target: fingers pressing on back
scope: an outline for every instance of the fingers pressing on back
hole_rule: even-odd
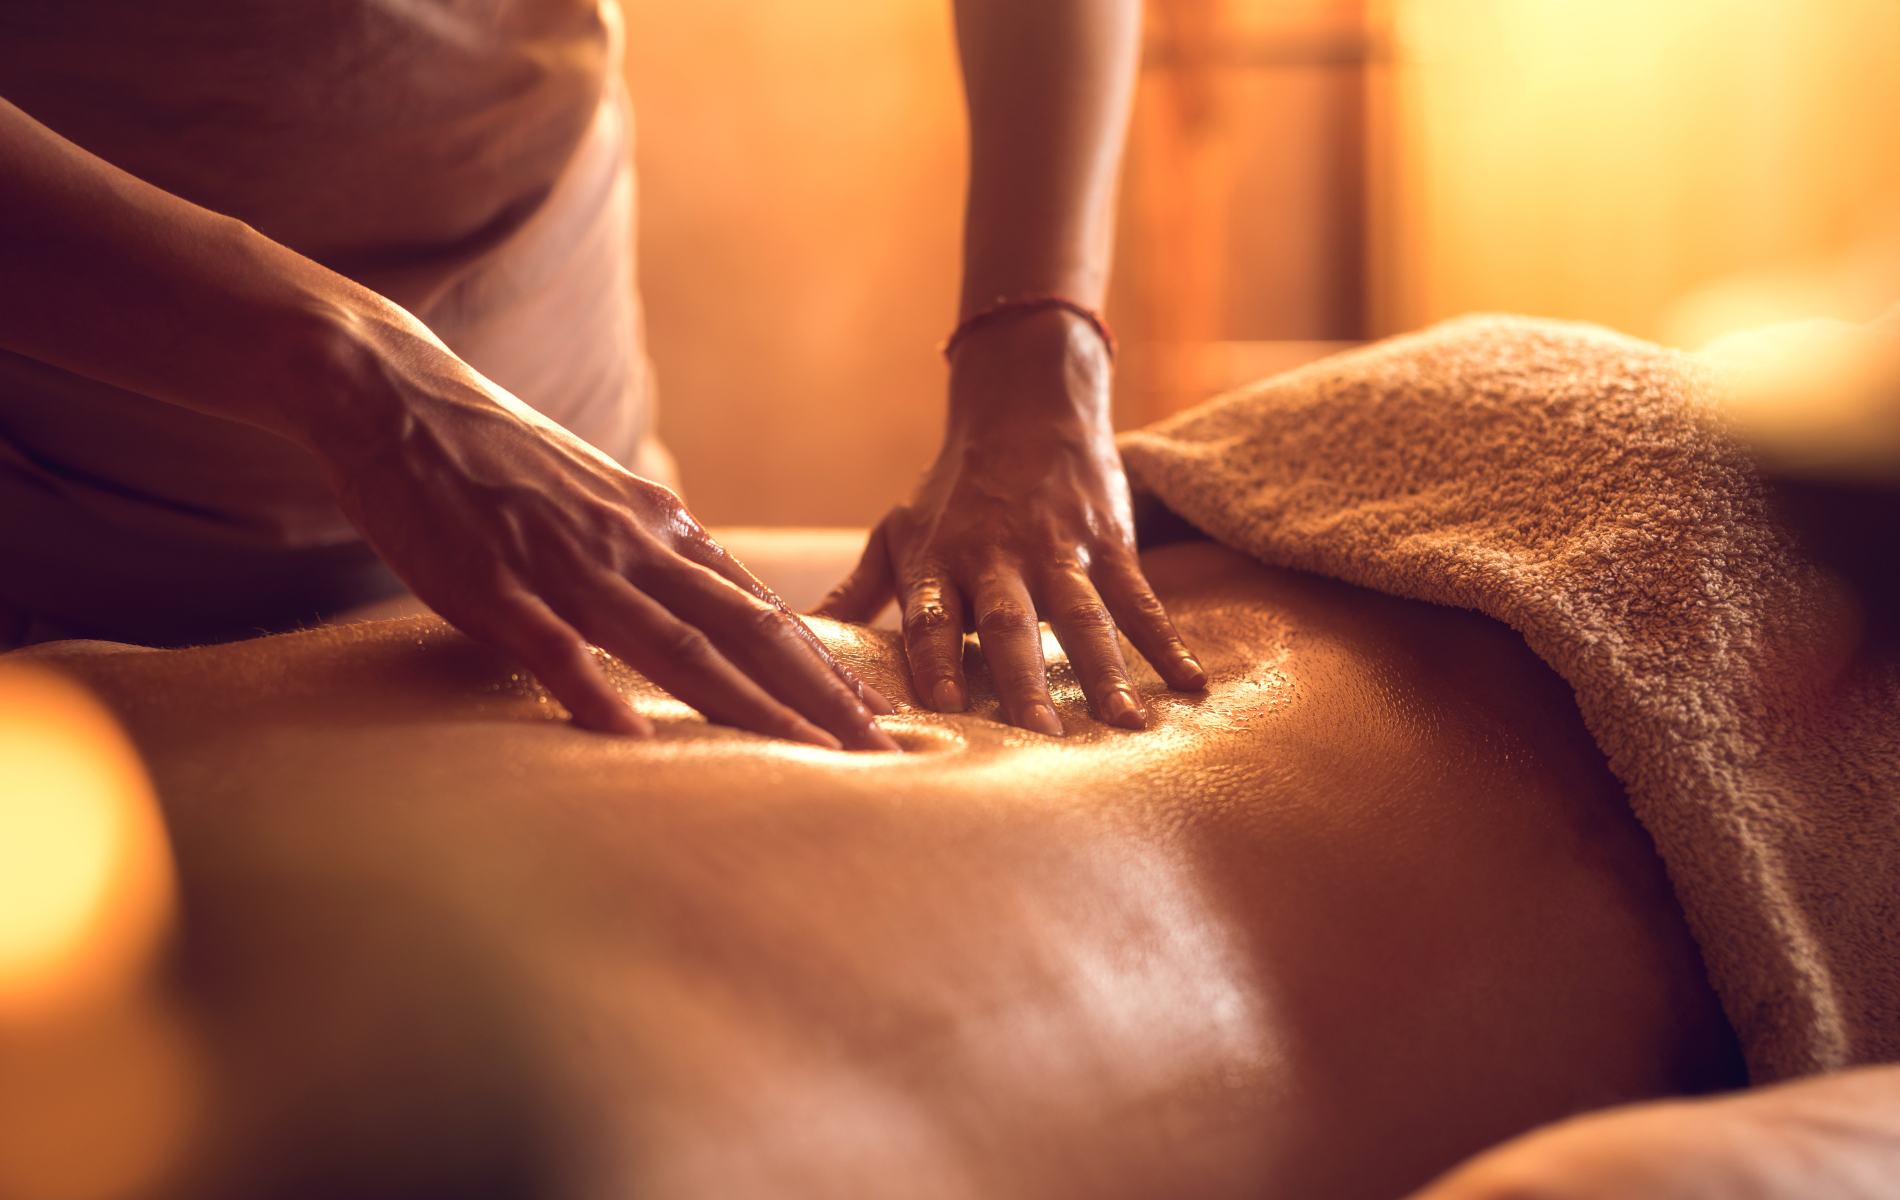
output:
[[[1113,618],[1087,577],[1077,570],[1060,572],[1043,589],[1042,613],[1049,621],[1097,718],[1105,723],[1127,729],[1140,729],[1146,726],[1146,710],[1128,676]]]
[[[692,613],[695,625],[709,637],[723,658],[781,702],[787,704],[836,736],[850,749],[898,750],[897,744],[876,725],[869,707],[861,700],[855,677],[836,664],[804,623],[783,605],[771,603],[733,587],[717,575],[683,562],[641,580],[655,599],[677,613]]]
[[[633,709],[607,678],[583,636],[534,595],[519,593],[502,598],[495,606],[476,615],[456,613],[452,619],[456,625],[507,654],[529,670],[572,715],[577,725],[593,731],[643,737],[652,736],[652,722]]]
[[[946,575],[926,575],[908,584],[903,596],[903,632],[913,683],[921,702],[938,712],[961,712],[968,708],[968,689],[962,666],[964,618],[960,593]]]
[[[613,574],[590,579],[591,587],[577,588],[566,605],[579,632],[715,722],[830,749],[841,748],[841,740],[778,700],[726,658],[703,630],[678,619],[655,599]]]
[[[784,616],[810,651],[827,666],[848,691],[875,714],[890,715],[895,711],[886,697],[836,658],[816,635],[777,595],[720,545],[708,539],[702,542],[689,543],[683,550],[683,557],[713,571],[737,587],[771,606]]]
[[[1116,624],[1171,689],[1194,691],[1206,689],[1208,676],[1176,631],[1160,600],[1155,596],[1133,555],[1104,555],[1093,572],[1093,581]]]
[[[1053,737],[1064,733],[1047,690],[1046,669],[1037,614],[1019,574],[1012,570],[993,573],[982,581],[973,600],[972,610],[982,652],[1010,723]]]

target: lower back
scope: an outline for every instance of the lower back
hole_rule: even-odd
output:
[[[826,627],[832,645],[898,703],[906,756],[840,756],[680,722],[649,744],[603,739],[545,719],[551,707],[504,666],[430,624],[405,623],[191,652],[89,660],[153,759],[195,905],[203,1003],[246,1034],[232,1088],[254,1097],[247,1134],[285,1163],[352,1162],[364,1178],[465,1171],[465,1156],[511,1146],[537,1190],[695,1196],[1394,1196],[1502,1137],[1584,1108],[1735,1083],[1733,1048],[1653,853],[1558,682],[1508,631],[1479,618],[1264,569],[1206,545],[1150,555],[1149,574],[1215,680],[1204,696],[1150,692],[1155,727],[1132,735],[1094,724],[1058,668],[1055,693],[1071,735],[1059,741],[1002,728],[983,711],[947,718],[906,705],[901,651],[875,633]],[[371,1095],[400,1096],[414,1137],[374,1154],[349,1122],[315,1120]],[[287,1067],[284,1049],[319,1033],[351,1055]],[[656,717],[684,716],[647,690]]]

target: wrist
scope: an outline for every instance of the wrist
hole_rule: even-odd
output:
[[[373,425],[388,408],[390,371],[377,369],[394,332],[411,325],[425,342],[435,340],[412,316],[381,296],[268,239],[240,222],[208,214],[194,226],[203,271],[185,281],[183,301],[173,312],[179,329],[162,361],[168,371],[140,390],[185,407],[261,428],[317,453],[328,438]]]
[[[280,434],[327,460],[348,462],[400,436],[414,417],[416,399],[443,388],[418,388],[418,380],[446,379],[460,364],[418,320],[388,300],[353,286],[341,297],[319,295],[281,313],[270,334],[279,381],[274,414]]]
[[[966,337],[987,326],[1009,323],[1045,311],[1064,311],[1084,321],[1100,339],[1111,362],[1116,353],[1116,341],[1101,313],[1063,293],[1047,292],[1000,295],[990,303],[966,312],[942,345],[941,350],[947,359],[954,360],[956,348]]]
[[[323,458],[374,441],[385,432],[401,405],[386,371],[381,369],[374,336],[355,315],[320,306],[281,315],[270,334],[271,358],[282,383],[273,390],[275,431]]]
[[[950,360],[949,425],[953,434],[1020,424],[1070,420],[1107,430],[1110,416],[1109,395],[1112,366],[1107,345],[1090,320],[1063,308],[1048,308],[976,325],[959,338]]]

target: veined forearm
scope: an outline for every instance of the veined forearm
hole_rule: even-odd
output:
[[[956,26],[970,121],[971,154],[961,311],[964,316],[1006,296],[1053,292],[1094,307],[1101,304],[1108,274],[1117,178],[1138,57],[1141,12],[1139,0],[956,0]]]
[[[350,392],[332,381],[347,377],[353,339],[430,336],[395,305],[247,227],[141,181],[68,141],[0,99],[0,279],[0,347],[171,403],[308,441],[315,396]]]
[[[653,730],[614,687],[588,645],[619,655],[715,720],[828,748],[899,749],[872,719],[891,707],[826,655],[807,629],[702,531],[672,492],[629,471],[479,376],[402,308],[233,221],[143,183],[0,103],[0,347],[207,414],[248,423],[289,438],[314,452],[342,512],[424,603],[528,668],[590,729],[642,736]]]

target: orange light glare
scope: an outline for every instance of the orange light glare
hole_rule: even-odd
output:
[[[0,1018],[112,990],[144,966],[169,921],[173,903],[170,855],[151,790],[137,756],[111,717],[80,687],[48,672],[13,667],[0,671]]]
[[[1707,346],[1703,353],[1727,365],[1732,374],[1723,415],[1750,442],[1758,456],[1785,473],[1890,484],[1900,479],[1900,351],[1887,328],[1817,318],[1731,334]]]
[[[131,745],[104,708],[75,683],[29,666],[0,663],[0,1196],[8,1200],[140,1200],[174,1175],[202,1109],[204,1083],[194,1032],[152,971],[174,912],[174,879],[168,845],[151,786]]]

